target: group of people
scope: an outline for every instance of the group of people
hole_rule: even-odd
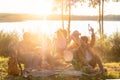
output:
[[[67,30],[63,29],[58,29],[56,32],[56,33],[55,37],[51,40],[48,38],[47,37],[44,41],[44,38],[41,38],[39,42],[39,40],[37,37],[33,37],[30,33],[26,32],[25,32],[23,36],[23,40],[17,43],[13,42],[9,45],[10,53],[11,53],[11,57],[16,59],[17,63],[23,63],[25,69],[30,68],[39,69],[37,70],[46,69],[61,69],[57,67],[63,66],[60,68],[64,68],[67,66],[65,65],[71,64],[73,68],[73,69],[77,70],[81,70],[86,72],[89,73],[95,72],[95,69],[97,65],[100,69],[101,72],[104,73],[104,69],[101,61],[99,56],[94,52],[94,48],[93,47],[95,43],[95,37],[94,30],[92,27],[88,30],[91,31],[91,39],[89,42],[89,38],[86,36],[82,36],[80,32],[76,30],[70,35],[68,35]],[[69,56],[69,52],[71,56],[72,53],[72,57],[70,56],[71,60],[66,61],[65,57]],[[67,54],[66,56],[64,55]],[[10,64],[10,61],[9,62]]]

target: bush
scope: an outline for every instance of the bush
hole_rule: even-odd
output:
[[[9,52],[8,47],[9,43],[13,40],[18,40],[19,37],[18,36],[16,32],[6,33],[2,31],[0,31],[0,56],[4,56],[5,57],[9,56]]]
[[[108,35],[108,37],[105,35],[103,35],[100,39],[99,37],[96,41],[95,48],[96,49],[100,52],[98,52],[100,56],[101,56],[103,61],[106,61],[108,58],[109,53],[111,49],[112,45],[110,42],[110,39]]]
[[[109,62],[114,61],[120,61],[120,57],[119,59],[120,55],[120,33],[118,32],[116,32],[111,35],[112,36],[105,37],[105,35],[101,38],[96,40],[96,45],[94,46],[98,48],[96,49],[98,49],[102,52],[102,56],[105,61],[111,61]]]
[[[120,61],[120,33],[119,32],[115,32],[111,38],[112,47],[110,51],[110,53],[112,57],[112,61]]]

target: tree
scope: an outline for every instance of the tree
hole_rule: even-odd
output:
[[[88,0],[90,1],[90,5],[94,7],[96,7],[97,4],[99,7],[99,14],[98,18],[99,26],[99,33],[101,38],[103,34],[104,36],[104,22],[103,24],[104,20],[104,0]],[[105,0],[105,1],[106,1],[107,0]]]
[[[82,4],[83,3],[89,2],[88,3],[90,4],[88,4],[90,8],[91,5],[94,9],[98,4],[99,6],[99,14],[98,18],[99,22],[99,29],[100,31],[99,32],[101,37],[104,33],[104,28],[103,24],[104,16],[104,0],[53,0],[56,2],[57,6],[57,8],[60,8],[61,3],[62,5],[62,10],[61,8],[62,16],[62,25],[64,29],[64,17],[63,19],[64,13],[63,15],[64,11],[69,11],[67,12],[69,13],[68,16],[68,33],[70,33],[70,26],[71,16],[70,18],[71,14],[71,6],[78,2]],[[64,9],[65,7],[65,10]]]
[[[102,31],[101,33],[103,36],[104,32],[104,22],[103,24],[104,20],[104,0],[102,0]]]
[[[64,9],[63,4],[63,0],[54,0],[54,5],[53,10],[56,11],[59,9],[61,9],[61,18],[62,24],[62,28],[64,28]]]
[[[54,0],[55,4],[56,4],[58,5],[54,7],[58,9],[59,8],[61,8],[61,14],[62,24],[62,28],[64,28],[64,12],[67,12],[68,10],[68,27],[67,32],[68,30],[68,36],[70,33],[70,25],[71,21],[70,23],[71,19],[71,5],[72,5],[78,0]]]

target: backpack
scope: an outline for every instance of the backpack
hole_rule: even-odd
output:
[[[8,61],[8,75],[12,75],[17,76],[21,73],[20,72],[17,61],[14,57],[10,57]]]

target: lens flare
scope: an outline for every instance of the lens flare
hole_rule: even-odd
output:
[[[64,57],[65,61],[72,61],[73,57],[73,53],[70,51],[69,50],[65,50],[64,53]]]

